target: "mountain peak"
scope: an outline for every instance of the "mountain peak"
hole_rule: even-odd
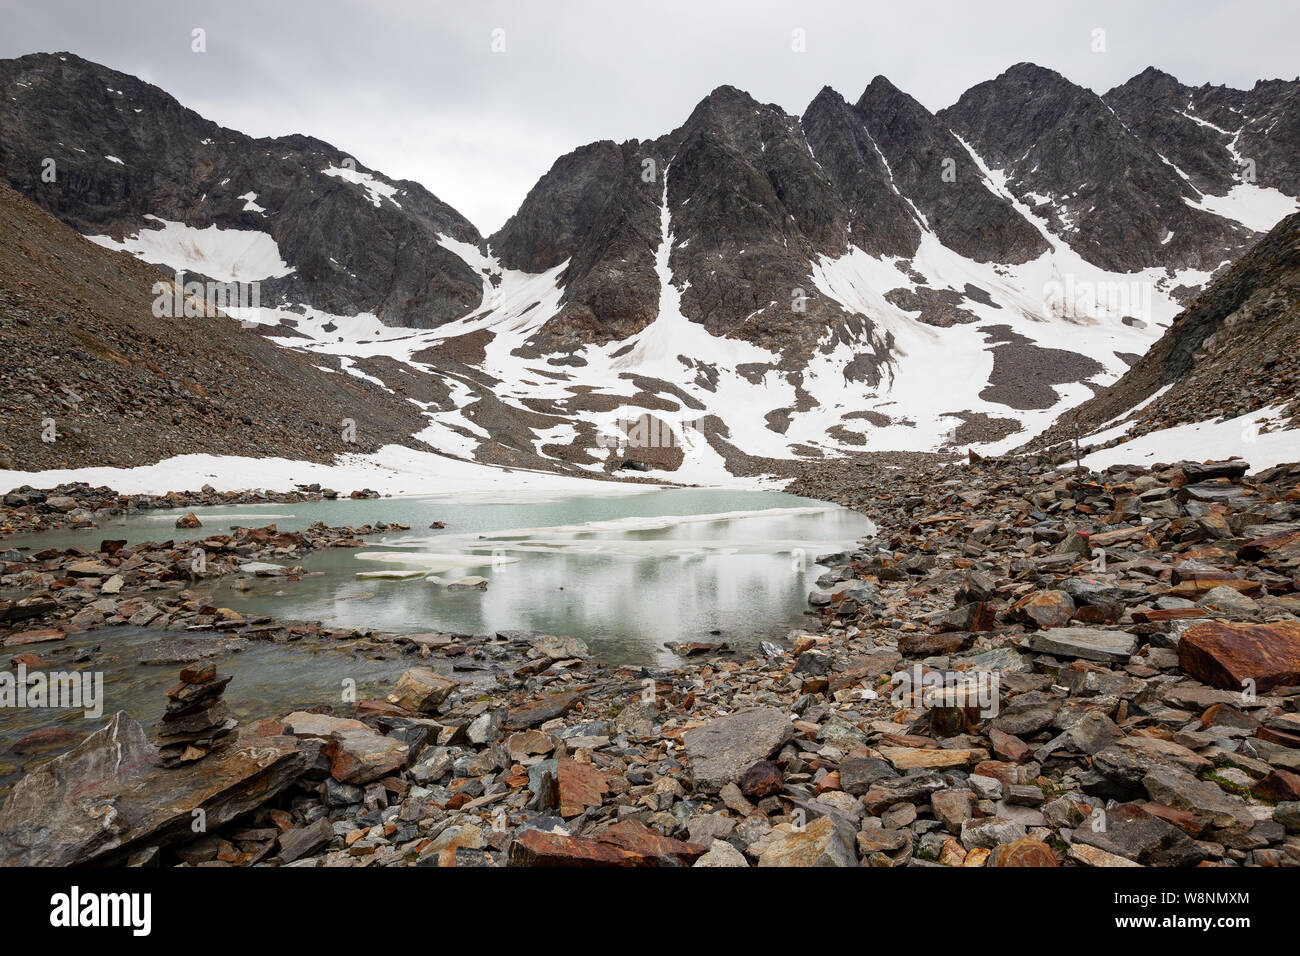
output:
[[[841,94],[829,85],[824,85],[810,102],[808,109],[812,109],[815,105],[820,106],[830,105],[841,106],[847,106],[847,102]]]
[[[1066,77],[1056,71],[1029,61],[1022,61],[1011,66],[997,77],[994,81],[1006,79],[1011,80],[1037,82],[1063,83],[1073,85]]]
[[[1122,84],[1107,92],[1103,98],[1109,101],[1112,95],[1126,93],[1149,97],[1163,97],[1178,94],[1187,89],[1176,77],[1153,66],[1149,66]]]
[[[698,112],[703,109],[718,109],[757,108],[761,105],[751,94],[739,88],[729,84],[724,84],[717,87],[699,101],[693,112]]]

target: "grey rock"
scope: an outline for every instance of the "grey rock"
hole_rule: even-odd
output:
[[[716,790],[728,783],[733,783],[757,761],[768,758],[794,736],[790,719],[777,708],[766,707],[717,718],[702,726],[687,731],[682,737],[695,786]]]

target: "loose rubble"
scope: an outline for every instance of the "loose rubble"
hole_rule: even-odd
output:
[[[254,782],[227,791],[255,806],[197,838],[158,826],[130,827],[108,842],[77,828],[32,837],[30,820],[63,820],[81,804],[86,775],[130,728],[126,715],[20,781],[0,814],[0,862],[151,861],[189,865],[379,866],[1293,866],[1300,855],[1300,465],[1283,465],[1247,477],[1244,462],[1186,463],[1078,474],[1033,457],[891,471],[814,466],[792,489],[860,508],[877,522],[879,532],[850,553],[825,557],[807,626],[749,656],[680,646],[676,668],[601,666],[580,639],[526,633],[369,635],[371,641],[412,660],[387,697],[273,717],[240,727],[199,762],[141,777],[130,798],[152,806],[172,777],[228,762],[250,739],[289,741],[301,768],[276,791],[253,796]],[[8,574],[78,575],[67,563],[113,557],[36,556]],[[81,575],[108,581],[108,569],[86,568]]]
[[[220,492],[206,484],[200,491],[172,492],[160,496],[119,494],[111,488],[76,482],[62,484],[50,489],[37,489],[27,485],[12,490],[0,498],[0,539],[18,533],[46,530],[59,527],[92,528],[110,518],[159,510],[265,503],[286,504],[338,499],[341,493],[316,483],[300,485],[293,491],[281,492],[262,490]],[[177,519],[176,528],[189,529],[201,527],[200,520],[190,511]],[[369,489],[361,489],[346,496],[355,499],[379,498],[379,493]]]

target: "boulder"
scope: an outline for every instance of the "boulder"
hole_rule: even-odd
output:
[[[1094,846],[1104,851],[1144,865],[1190,865],[1204,859],[1207,851],[1176,826],[1150,813],[1135,804],[1122,804],[1095,816],[1096,825],[1090,822],[1075,829],[1072,842]]]
[[[427,668],[411,668],[402,674],[393,693],[389,695],[388,701],[407,710],[422,713],[434,712],[454,688],[458,686],[458,682]]]
[[[564,759],[556,762],[556,777],[559,793],[560,815],[565,818],[576,817],[588,807],[601,805],[607,785],[604,775],[595,767],[587,763]]]
[[[1075,601],[1063,590],[1048,590],[1030,594],[1013,604],[1009,611],[1009,615],[1012,619],[1040,628],[1060,628],[1067,624],[1075,611]]]
[[[653,865],[672,866],[690,866],[705,854],[705,847],[698,844],[685,842],[668,837],[634,820],[624,820],[606,828],[597,835],[597,841],[640,855]]]
[[[759,855],[758,867],[856,867],[858,862],[854,846],[854,835],[847,826],[829,815],[818,818],[797,831],[789,823],[775,827],[774,836]]]
[[[709,850],[697,859],[693,866],[699,868],[735,868],[748,867],[749,863],[744,856],[730,844],[722,840],[714,839],[711,844]]]
[[[696,787],[716,790],[728,783],[737,782],[744,773],[758,761],[766,759],[793,737],[793,730],[790,719],[781,711],[772,707],[765,707],[717,718],[702,726],[686,731],[683,741]]]
[[[348,729],[335,732],[330,738],[325,751],[330,761],[330,774],[338,782],[360,785],[386,776],[405,765],[409,754],[408,745],[367,728],[363,730]]]
[[[1219,689],[1241,691],[1252,680],[1255,693],[1266,693],[1276,687],[1300,684],[1300,621],[1281,621],[1259,624],[1208,621],[1190,626],[1183,633],[1178,645],[1179,663],[1184,671],[1206,684]]]
[[[1000,845],[993,850],[986,865],[996,867],[1057,867],[1058,865],[1050,847],[1044,843],[1026,836],[1007,844]]]
[[[73,749],[40,766],[17,782],[0,812],[0,864],[14,866],[68,866],[116,862],[138,846],[162,847],[192,839],[194,811],[203,810],[210,831],[264,804],[290,785],[303,771],[308,760],[294,738],[239,732],[206,760],[168,770],[158,766],[158,753],[137,721],[120,711],[102,728]]]
[[[1185,810],[1207,818],[1217,827],[1250,826],[1255,822],[1242,798],[1227,793],[1215,783],[1200,779],[1184,770],[1174,767],[1159,767],[1151,770],[1143,779],[1142,784],[1154,802],[1176,809]]]
[[[1062,627],[1033,633],[1029,639],[1030,650],[1062,657],[1104,662],[1127,662],[1137,648],[1137,638],[1123,631],[1098,628],[1076,627]]]

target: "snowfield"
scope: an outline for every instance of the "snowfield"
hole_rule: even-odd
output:
[[[292,304],[229,311],[246,324],[276,325],[286,319],[300,335],[271,337],[281,347],[333,358],[315,364],[393,391],[392,385],[357,363],[382,357],[443,381],[453,408],[410,399],[428,418],[417,437],[441,453],[434,455],[392,447],[330,466],[189,455],[142,469],[91,469],[14,478],[40,484],[76,477],[142,491],[210,483],[221,487],[318,482],[346,491],[366,485],[391,494],[584,483],[584,479],[486,467],[475,460],[480,444],[494,437],[464,411],[484,398],[484,381],[495,380],[489,395],[526,422],[543,408],[564,423],[531,427],[531,451],[542,459],[597,434],[577,468],[604,474],[627,423],[647,414],[668,425],[667,438],[684,455],[680,468],[636,473],[658,481],[754,486],[762,481],[733,477],[727,459],[701,429],[706,416],[717,416],[731,445],[744,454],[779,459],[869,451],[940,451],[1000,454],[1022,445],[1074,406],[1118,379],[1157,340],[1181,308],[1175,293],[1207,284],[1211,272],[1153,268],[1134,273],[1109,272],[1084,260],[1037,213],[1052,197],[1032,196],[1032,206],[1012,195],[1005,178],[963,141],[987,189],[1008,202],[1043,235],[1049,250],[1026,264],[977,263],[945,247],[918,211],[921,243],[911,258],[875,257],[858,248],[808,262],[807,287],[841,305],[846,329],[827,328],[811,358],[794,370],[782,366],[782,355],[744,340],[716,336],[681,312],[683,285],[669,265],[676,239],[665,170],[654,268],[659,282],[659,314],[647,327],[622,341],[579,347],[564,363],[536,353],[531,341],[562,308],[567,261],[537,275],[504,268],[492,251],[443,235],[438,242],[482,278],[483,302],[467,316],[430,330],[386,326],[372,313],[344,316]],[[92,240],[163,265],[228,281],[254,281],[293,273],[270,234],[251,230],[198,229],[148,216],[157,226],[120,241],[93,235]],[[1234,438],[1240,427],[1205,423],[1150,436],[1089,456],[1091,462],[1242,454],[1253,462],[1300,457],[1290,432],[1265,432],[1249,443]],[[1300,204],[1279,192],[1242,181],[1223,197],[1204,195],[1191,204],[1263,231]],[[1101,367],[1085,379],[1034,387],[1037,399],[1007,404],[1023,368],[1040,360],[1034,349],[1056,350],[1056,360]],[[891,301],[891,293],[928,293],[951,296],[975,320],[941,329]],[[414,358],[423,350],[470,335],[482,357],[470,359],[477,381]],[[362,190],[373,205],[397,204],[401,189],[366,172],[330,166],[322,172]],[[956,441],[957,428],[972,417],[998,426],[971,444]],[[865,357],[880,364],[879,383],[851,380],[846,368]],[[1097,443],[1126,433],[1128,412],[1091,437]],[[644,378],[666,383],[653,402],[644,402]],[[995,372],[996,349],[1007,349],[1009,368]],[[252,192],[242,195],[247,211],[265,212]],[[664,397],[681,406],[676,413],[662,409]]]
[[[286,276],[295,271],[281,256],[279,248],[272,235],[254,230],[223,229],[214,225],[201,229],[149,215],[144,218],[160,224],[158,229],[145,229],[119,242],[108,236],[87,236],[90,240],[107,248],[132,254],[148,262],[181,271],[197,273],[222,282],[249,282]]]
[[[1115,464],[1151,465],[1159,462],[1170,463],[1182,460],[1220,460],[1237,457],[1249,462],[1252,472],[1281,463],[1300,461],[1300,429],[1264,431],[1265,427],[1277,427],[1282,408],[1266,408],[1233,419],[1186,424],[1148,433],[1116,446],[1085,455],[1081,462],[1089,468],[1100,470]]]

